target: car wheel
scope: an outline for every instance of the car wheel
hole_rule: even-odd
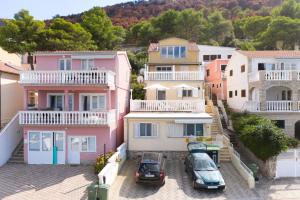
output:
[[[195,179],[194,181],[193,179],[192,185],[195,190],[197,188],[196,183]]]
[[[219,191],[223,192],[224,191],[226,190],[226,187],[222,187],[218,189],[220,190]]]

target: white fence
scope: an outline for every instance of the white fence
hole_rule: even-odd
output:
[[[4,128],[0,133],[0,166],[4,165],[9,159],[17,146],[20,142],[23,136],[19,122],[18,114],[16,114],[13,118]]]
[[[266,70],[265,75],[265,80],[292,80],[292,71],[290,70]]]
[[[170,112],[180,112],[184,111],[189,112],[204,112],[205,110],[205,101],[203,100],[192,101],[190,100],[131,100],[130,103],[130,110],[133,111],[152,111],[165,112],[163,111]]]
[[[277,156],[276,165],[276,176],[275,178],[294,177],[300,177],[300,149],[291,149],[289,150],[281,153]]]
[[[154,81],[163,81],[180,80],[184,81],[185,80],[204,80],[204,74],[203,70],[199,71],[191,71],[173,72],[153,72],[145,71],[144,77],[145,75],[145,80]]]
[[[95,112],[73,111],[21,111],[19,112],[20,124],[25,125],[105,125],[109,124],[115,120],[115,112],[113,109],[112,111],[106,112]]]
[[[117,148],[117,152],[113,154],[111,158],[109,158],[108,162],[98,175],[99,180],[99,184],[106,184],[111,186],[114,182],[127,157],[126,150],[127,148],[125,143],[124,143]]]
[[[97,85],[101,84],[106,85],[113,85],[114,83],[115,75],[113,72],[109,71],[89,70],[91,71],[75,71],[72,70],[68,71],[22,71],[20,74],[20,83],[23,84],[27,84],[46,85],[50,84],[75,85]]]
[[[266,101],[267,107],[267,111],[292,111],[293,109],[293,101]]]

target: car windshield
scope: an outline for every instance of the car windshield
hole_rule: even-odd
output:
[[[159,172],[160,170],[159,164],[155,163],[141,163],[140,166],[139,170],[141,173],[152,172]]]
[[[215,164],[212,160],[208,159],[196,159],[194,162],[194,169],[197,171],[210,171],[217,170],[217,168]]]

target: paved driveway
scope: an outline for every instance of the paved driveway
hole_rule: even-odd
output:
[[[87,199],[87,195],[86,188],[89,184],[97,179],[93,172],[93,168],[90,166],[66,166],[37,165],[7,164],[0,168],[0,199],[9,200],[68,200]]]
[[[274,181],[263,180],[258,184],[256,189],[252,190],[249,189],[246,183],[230,163],[222,163],[220,170],[225,180],[227,187],[225,192],[217,192],[201,190],[193,190],[191,180],[184,171],[184,166],[182,161],[167,161],[167,173],[166,182],[164,186],[160,188],[158,187],[152,187],[135,184],[134,179],[134,171],[136,164],[134,161],[127,161],[116,181],[110,190],[111,200],[125,200],[132,199],[155,200],[187,200],[198,199],[221,200],[258,200],[279,199],[283,200],[292,199],[300,199],[300,179],[285,179]]]

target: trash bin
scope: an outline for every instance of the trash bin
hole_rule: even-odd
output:
[[[248,164],[250,165],[248,166],[251,171],[252,171],[253,175],[253,176],[255,179],[255,181],[258,181],[259,180],[258,175],[259,168],[257,164],[253,163],[250,163],[252,164]]]
[[[87,191],[88,189],[88,200],[98,200],[99,198],[99,184],[97,183],[92,183],[89,187],[88,185]]]
[[[105,184],[101,184],[100,186],[99,184],[99,193],[98,191],[99,195],[99,200],[109,200],[109,185]]]

